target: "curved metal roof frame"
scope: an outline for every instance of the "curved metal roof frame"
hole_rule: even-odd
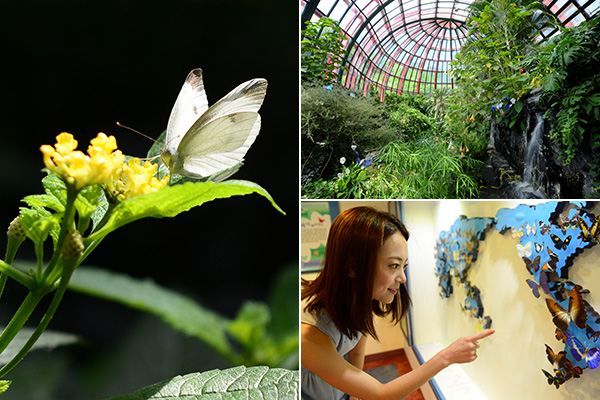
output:
[[[315,21],[322,17],[328,17],[338,21],[348,40],[345,44],[347,52],[344,63],[350,70],[342,76],[342,84],[366,95],[372,87],[376,89],[382,99],[386,91],[420,93],[430,93],[434,90],[454,85],[449,73],[451,62],[467,37],[466,20],[469,6],[474,0],[301,0],[302,24],[310,20]],[[574,26],[590,18],[600,10],[600,0],[543,0],[543,5],[566,26]],[[556,31],[540,32],[542,37],[552,36]]]

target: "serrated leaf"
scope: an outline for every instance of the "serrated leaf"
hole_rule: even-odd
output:
[[[226,327],[229,321],[218,314],[201,306],[188,297],[160,286],[148,279],[138,279],[122,274],[98,268],[80,266],[73,275],[69,285],[69,289],[89,295],[123,304],[129,307],[156,315],[178,330],[201,339],[223,354],[228,354],[230,346],[226,336]]]
[[[139,219],[150,217],[154,218],[173,217],[192,208],[214,199],[256,193],[267,198],[276,209],[285,214],[279,207],[265,189],[252,182],[237,180],[229,180],[221,183],[208,182],[188,183],[180,185],[166,187],[158,191],[138,196],[128,200],[124,201],[115,207],[105,225],[89,238],[95,240],[103,237],[115,229]]]
[[[45,330],[33,346],[31,350],[37,350],[42,349],[51,350],[57,347],[74,344],[83,342],[82,341],[81,337],[73,334],[49,330]],[[18,353],[25,344],[35,329],[25,327],[20,330],[13,341],[8,346],[0,355],[0,365],[5,365]],[[5,327],[0,327],[0,331],[4,330]]]
[[[99,229],[99,225],[103,219],[109,207],[109,204],[106,198],[104,191],[103,190],[98,199],[98,204],[96,208],[90,217],[92,221],[93,225],[93,231]]]
[[[80,217],[89,218],[96,209],[98,205],[102,198],[103,190],[101,185],[94,185],[83,188],[79,193],[77,198],[75,202],[75,206],[80,216]]]
[[[130,394],[114,398],[112,400],[218,400],[235,400],[239,399],[256,400],[288,400],[299,399],[299,372],[276,368],[272,369],[265,367],[254,367],[248,368],[241,366],[225,370],[213,370],[200,373],[194,373],[176,377],[147,387]]]
[[[48,208],[58,212],[64,212],[64,204],[54,197],[54,196],[46,194],[41,194],[37,195],[28,195],[21,200],[31,207],[41,207]]]
[[[51,234],[55,242],[58,237],[60,226],[59,227],[61,214],[53,214],[41,207],[26,208],[22,208],[20,208],[21,226],[24,231],[26,236],[38,246],[42,244],[47,238],[48,234]]]
[[[59,201],[63,204],[63,210],[66,205],[66,185],[56,174],[50,173],[42,179],[42,182],[45,192],[49,195],[53,196]]]

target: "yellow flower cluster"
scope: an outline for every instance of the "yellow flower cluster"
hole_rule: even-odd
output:
[[[124,163],[115,173],[112,180],[108,184],[108,188],[113,197],[121,199],[129,198],[159,190],[167,185],[169,180],[169,175],[160,180],[154,176],[158,165],[150,162],[145,162],[142,164],[140,160],[136,158],[131,158],[128,163]]]
[[[96,138],[91,140],[87,155],[80,151],[76,150],[78,143],[71,134],[64,132],[57,136],[57,141],[54,147],[44,144],[40,149],[43,154],[44,163],[48,169],[62,177],[67,182],[80,189],[86,186],[106,182],[111,179],[114,173],[122,164],[125,158],[121,151],[117,150],[116,139],[112,136],[108,137],[103,133],[99,133]]]
[[[103,133],[99,133],[96,138],[92,139],[87,151],[87,155],[80,151],[76,150],[78,143],[71,134],[64,132],[56,137],[57,142],[54,146],[44,145],[40,148],[43,154],[44,163],[48,169],[62,177],[65,181],[78,189],[95,184],[106,184],[108,190],[114,199],[122,200],[161,189],[167,185],[169,178],[168,176],[160,180],[154,176],[157,166],[149,162],[142,164],[138,158],[132,158],[125,164],[125,157],[117,147],[116,139],[112,136],[107,136]]]

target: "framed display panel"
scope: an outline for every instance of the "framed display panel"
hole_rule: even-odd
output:
[[[594,366],[596,340],[597,314],[594,310],[600,291],[600,249],[590,235],[597,235],[599,209],[594,203],[574,202],[573,208],[564,202],[535,201],[524,206],[514,201],[446,201],[403,202],[403,219],[412,235],[409,241],[409,287],[413,303],[410,322],[413,348],[426,359],[434,352],[450,344],[459,337],[473,335],[485,327],[481,322],[482,317],[489,316],[491,326],[497,333],[481,342],[479,357],[474,363],[461,365],[449,373],[464,373],[467,384],[444,385],[442,373],[434,380],[441,398],[480,399],[533,398],[556,399],[592,399],[600,397],[600,385],[596,383],[600,373]],[[440,282],[440,268],[438,264],[439,242],[443,232],[450,232],[462,215],[468,220],[484,218],[494,219],[478,242],[476,260],[472,259],[462,283],[458,271],[454,271],[451,294],[445,293]],[[569,293],[580,293],[587,320],[563,329],[568,339],[561,338],[554,300],[568,312],[576,301],[569,299]],[[549,275],[552,268],[557,275],[551,276],[548,294],[540,285],[540,270]],[[472,286],[479,290],[479,301],[473,299]],[[539,267],[532,263],[538,257]],[[559,299],[561,290],[566,297]],[[580,353],[579,361],[574,353]]]

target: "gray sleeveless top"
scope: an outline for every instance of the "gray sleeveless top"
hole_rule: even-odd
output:
[[[302,311],[301,322],[314,326],[331,338],[338,352],[342,357],[355,347],[362,335],[352,339],[342,334],[331,320],[325,309],[315,314]],[[344,393],[325,382],[316,374],[302,366],[301,369],[301,396],[302,400],[339,400],[344,397]]]

